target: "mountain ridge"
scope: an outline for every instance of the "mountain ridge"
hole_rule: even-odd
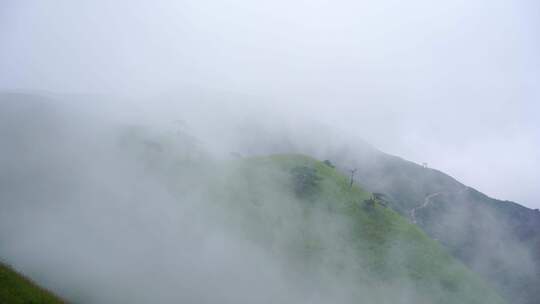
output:
[[[430,197],[425,207],[415,210],[415,220],[418,226],[471,269],[481,274],[507,298],[528,304],[534,299],[534,293],[529,293],[523,298],[513,295],[522,291],[521,286],[527,292],[534,291],[535,274],[525,272],[526,276],[520,275],[523,269],[535,269],[534,260],[530,260],[527,242],[535,242],[537,217],[521,207],[510,204],[495,202],[482,194],[465,186],[445,173],[433,169],[423,168],[416,164],[381,152],[371,146],[363,149],[347,148],[306,154],[312,155],[318,159],[329,159],[339,169],[358,168],[354,177],[355,183],[371,193],[385,193],[384,203],[398,214],[410,220],[411,209],[423,205],[430,194],[441,193]],[[93,147],[88,141],[100,138],[88,132],[78,133],[79,119],[64,119],[70,112],[40,108],[36,111],[30,107],[17,107],[13,112],[1,111],[7,118],[0,123],[3,132],[11,136],[12,141],[7,150],[17,152],[19,145],[25,147],[19,155],[25,161],[32,161],[22,176],[36,176],[32,171],[36,163],[44,169],[57,162],[63,163],[66,157],[71,157],[70,147],[83,147],[93,152],[92,157],[75,159],[76,164],[93,159],[105,150]],[[140,128],[135,128],[135,133],[130,131],[122,138],[124,152],[122,158],[142,158],[145,174],[153,167],[167,178],[179,173],[170,170],[175,168],[180,170],[193,167],[193,163],[184,159],[191,159],[189,148],[183,161],[176,158],[178,154],[178,134],[168,133],[164,136],[149,132],[137,133]],[[254,150],[303,152],[310,149],[299,148],[294,140],[298,133],[286,137],[259,136],[254,140],[247,138],[244,142],[255,148],[246,154],[252,155]],[[504,227],[495,226],[490,216],[496,219],[507,212],[508,207],[518,215],[510,217]],[[517,277],[508,277],[513,285],[489,279],[508,270],[515,271]],[[508,241],[509,246],[517,246],[519,254],[506,257],[506,252],[500,248],[500,241]],[[508,265],[508,269],[498,269],[496,274],[485,271],[493,268],[492,261],[502,260],[501,266]],[[45,148],[48,159],[44,159],[26,147]],[[20,173],[16,162],[3,159],[13,173]],[[485,206],[489,207],[470,209],[475,212],[472,218],[464,216],[470,206]],[[53,179],[54,183],[41,185],[43,189],[52,186],[62,185],[65,181]],[[9,186],[10,199],[16,198],[18,194]],[[10,217],[2,224],[16,223],[16,217]],[[180,137],[182,146],[194,142]],[[345,175],[340,175],[341,183],[349,184]],[[251,187],[249,183],[234,186],[246,189]],[[246,201],[261,204],[257,200],[247,196]],[[213,173],[211,169],[205,169],[204,173],[210,177]],[[478,263],[477,259],[491,260],[487,264]],[[512,264],[515,257],[523,260],[516,265]],[[64,193],[58,192],[54,198],[63,198]],[[73,169],[65,168],[64,173],[73,173]],[[311,171],[304,168],[300,171],[309,175]],[[39,134],[39,142],[30,141]],[[481,238],[483,234],[490,236],[486,241]],[[314,163],[312,159],[306,162],[312,167]],[[183,181],[190,180],[191,176],[186,176]],[[468,238],[479,235],[481,239]],[[444,288],[454,288],[452,283]],[[70,130],[70,137],[63,136]],[[476,225],[461,225],[470,222]],[[84,127],[95,127],[92,123]],[[105,124],[101,130],[108,130]],[[239,145],[240,153],[245,151]],[[78,166],[86,171],[86,166]],[[45,169],[39,174],[47,174]],[[475,248],[475,243],[483,245]],[[261,133],[249,133],[256,136]],[[317,166],[324,166],[317,161]],[[70,184],[65,189],[72,189]],[[180,164],[187,167],[176,167]],[[59,144],[51,146],[51,142]],[[33,181],[39,183],[39,178]],[[181,189],[191,189],[187,186]],[[10,94],[9,99],[15,98]],[[376,204],[376,208],[383,208]],[[74,115],[78,118],[83,115]]]

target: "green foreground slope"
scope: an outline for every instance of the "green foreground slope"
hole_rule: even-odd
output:
[[[0,263],[0,304],[49,304],[64,303],[63,301],[54,295],[36,285],[28,279],[19,274],[9,267]]]
[[[355,291],[349,295],[360,303],[366,300],[370,303],[505,303],[502,299],[478,277],[444,251],[440,245],[428,237],[417,227],[359,187],[349,185],[349,179],[324,163],[302,155],[277,155],[239,160],[221,169],[228,174],[215,179],[207,196],[223,208],[226,219],[221,219],[276,256],[285,256],[289,267],[318,280],[321,286],[350,284]],[[300,183],[304,182],[311,188],[297,193],[298,171],[308,172],[300,177]],[[313,183],[305,182],[309,177]]]

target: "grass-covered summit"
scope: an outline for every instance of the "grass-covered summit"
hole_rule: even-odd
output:
[[[227,173],[209,181],[207,199],[223,210],[217,218],[238,233],[258,244],[277,257],[287,268],[308,278],[318,291],[332,293],[335,298],[358,303],[368,302],[373,303],[503,303],[502,299],[474,274],[444,251],[440,245],[425,235],[420,229],[373,197],[371,193],[355,185],[350,186],[349,178],[325,163],[303,155],[274,155],[266,157],[246,158],[212,168],[213,172],[221,171]]]
[[[363,188],[349,184],[349,178],[327,164],[303,155],[282,155],[229,159],[204,146],[210,142],[195,139],[178,130],[166,133],[130,127],[124,132],[105,123],[96,124],[43,107],[18,109],[22,103],[13,103],[12,111],[2,111],[1,127],[8,136],[0,174],[4,184],[0,209],[0,259],[38,276],[30,277],[67,300],[76,303],[385,303],[502,303],[501,299],[477,277],[398,213],[386,207]],[[17,278],[11,275],[1,286],[11,296],[27,301],[11,285]]]

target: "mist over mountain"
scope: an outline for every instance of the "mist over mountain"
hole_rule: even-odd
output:
[[[363,138],[383,151],[420,163],[425,162],[496,198],[518,201],[531,208],[540,208],[537,187],[540,182],[540,128],[537,118],[540,114],[540,91],[536,82],[540,75],[538,21],[539,4],[535,1],[476,0],[436,3],[426,0],[415,0],[404,3],[392,0],[373,1],[323,0],[290,2],[282,0],[263,3],[241,0],[214,1],[210,0],[159,0],[148,3],[142,1],[58,0],[53,7],[48,2],[4,0],[0,5],[0,89],[128,97],[151,102],[154,97],[187,86],[254,97],[241,99],[245,107],[260,107],[312,119]]]
[[[492,303],[538,304],[540,300],[540,102],[540,1],[526,0],[428,1],[276,0],[267,2],[241,0],[69,1],[0,0],[0,304],[57,303],[315,303],[431,304]]]
[[[185,95],[163,96],[152,104],[87,96],[41,96],[33,94],[2,94],[0,127],[4,148],[1,159],[0,256],[3,261],[68,301],[87,303],[118,302],[248,302],[253,303],[278,302],[403,303],[505,303],[533,303],[537,300],[539,213],[513,203],[493,200],[439,172],[383,153],[357,138],[316,123],[299,124],[296,117],[287,117],[257,108],[238,108],[240,104],[216,102],[215,97],[188,91]],[[80,107],[78,100],[94,100],[92,107]],[[349,186],[351,169],[357,169]]]

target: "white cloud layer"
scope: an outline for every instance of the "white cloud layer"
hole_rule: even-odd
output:
[[[115,95],[135,97],[156,95],[186,85],[230,91],[253,96],[251,107],[274,107],[288,115],[299,115],[361,136],[383,150],[419,162],[424,161],[497,198],[514,200],[531,207],[540,207],[540,196],[537,187],[540,183],[540,60],[540,4],[536,1],[455,1],[444,3],[422,0],[402,2],[393,0],[373,1],[257,1],[237,0],[217,1],[205,0],[169,1],[6,1],[0,2],[0,90],[18,89]]]

